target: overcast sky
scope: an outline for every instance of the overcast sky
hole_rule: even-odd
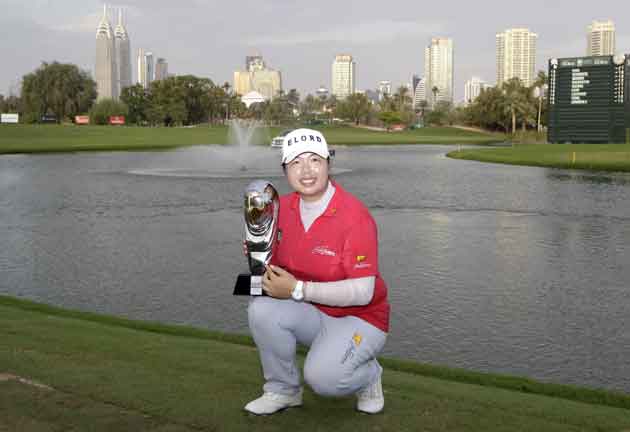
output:
[[[323,0],[306,2],[297,0],[247,0],[225,1],[179,0],[120,0],[111,6],[126,9],[126,24],[131,40],[133,65],[137,49],[142,47],[168,60],[170,73],[210,77],[215,83],[232,82],[233,71],[243,68],[245,56],[260,52],[269,67],[282,71],[284,90],[297,88],[303,97],[322,84],[330,88],[332,62],[336,54],[347,53],[355,57],[357,89],[375,88],[379,80],[390,80],[395,88],[409,82],[414,72],[422,75],[425,47],[433,36],[453,38],[455,62],[455,96],[457,101],[462,100],[464,83],[474,75],[494,84],[496,79],[495,34],[508,28],[526,27],[538,34],[537,69],[546,69],[547,60],[552,57],[582,56],[586,54],[586,27],[591,21],[612,19],[616,26],[617,52],[630,53],[630,0],[569,1],[563,0],[531,0],[527,2],[491,1],[359,0]],[[17,92],[23,75],[33,70],[43,61],[69,62],[93,73],[95,58],[95,30],[102,13],[102,0],[0,0],[0,93]]]

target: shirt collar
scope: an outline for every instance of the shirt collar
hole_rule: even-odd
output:
[[[326,209],[321,216],[325,216],[330,217],[336,215],[342,203],[343,196],[345,192],[341,186],[335,181],[331,179],[330,182],[335,188],[335,192]],[[298,192],[293,192],[292,196],[291,207],[292,209],[297,211],[299,206],[299,202],[300,198]]]

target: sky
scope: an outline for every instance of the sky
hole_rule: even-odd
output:
[[[509,28],[525,27],[538,34],[537,70],[546,70],[548,58],[586,56],[586,28],[591,21],[612,19],[616,25],[617,53],[630,53],[630,0],[602,0],[595,2],[556,0],[531,0],[527,2],[489,1],[363,0],[263,0],[213,1],[191,0],[117,0],[108,5],[125,9],[126,26],[131,40],[133,66],[138,48],[144,48],[169,61],[169,73],[188,74],[209,78],[218,84],[233,81],[233,71],[243,69],[246,55],[261,54],[269,67],[281,71],[284,90],[296,88],[302,96],[314,92],[321,85],[331,87],[331,65],[336,54],[351,54],[356,62],[357,90],[375,89],[381,80],[390,80],[394,89],[409,82],[413,74],[424,74],[424,49],[433,37],[451,37],[454,45],[455,101],[463,99],[464,83],[475,75],[494,85],[496,78],[495,34]],[[103,1],[93,0],[0,0],[0,94],[18,94],[22,76],[36,69],[42,61],[72,63],[93,74],[95,59],[95,30],[103,12]]]

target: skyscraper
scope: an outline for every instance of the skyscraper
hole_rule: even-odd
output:
[[[387,97],[391,96],[392,92],[392,88],[391,81],[383,80],[378,83],[378,101],[382,100],[386,97]]]
[[[606,21],[593,21],[591,25],[588,26],[587,31],[587,56],[592,56],[615,55],[615,28],[614,23],[610,20]]]
[[[246,71],[234,71],[234,89],[237,94],[243,96],[253,91],[260,93],[265,99],[270,100],[274,98],[282,88],[282,83],[281,72],[268,68],[260,55],[246,57]]]
[[[159,58],[156,60],[155,69],[155,80],[162,80],[168,77],[168,65],[167,61],[163,58]]]
[[[251,56],[246,56],[245,66],[245,70],[248,71],[261,70],[265,68],[265,66],[262,55],[258,54]]]
[[[508,80],[515,77],[519,78],[525,86],[531,85],[535,78],[536,47],[538,35],[530,31],[526,28],[513,28],[501,33],[496,34],[497,77],[497,86]]]
[[[355,75],[356,65],[351,55],[336,55],[335,59],[332,65],[332,94],[339,99],[343,99],[356,92],[355,85]]]
[[[131,59],[130,42],[128,34],[122,19],[122,9],[119,9],[118,19],[118,23],[115,29],[115,49],[117,56],[117,69],[118,81],[116,91],[116,97],[120,96],[123,89],[132,85]]]
[[[418,111],[422,106],[422,102],[427,101],[426,86],[426,82],[425,78],[421,78],[415,74],[412,79],[412,88],[413,94],[412,107]]]
[[[137,59],[138,75],[138,83],[142,85],[144,89],[148,89],[150,84],[154,79],[154,74],[153,53],[140,48],[138,51]]]
[[[145,53],[144,49],[140,48],[139,47],[136,61],[137,65],[137,83],[142,85],[144,89],[147,88],[146,81],[146,70],[145,57]]]
[[[118,86],[118,71],[116,51],[116,45],[114,41],[114,34],[108,18],[108,13],[107,6],[104,4],[103,15],[96,30],[96,53],[95,76],[97,87],[97,99],[110,98],[118,98],[117,90]]]
[[[486,82],[477,77],[473,77],[465,83],[465,91],[464,104],[467,105],[471,104],[480,94],[482,89],[486,88]]]
[[[453,43],[452,39],[448,38],[437,37],[431,39],[431,43],[425,48],[425,80],[426,98],[433,105],[440,101],[453,102],[453,85],[454,81],[453,70],[454,64]]]

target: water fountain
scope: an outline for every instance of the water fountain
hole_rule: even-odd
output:
[[[283,175],[280,165],[280,155],[278,149],[274,149],[269,146],[270,135],[267,127],[258,121],[242,120],[232,120],[229,124],[228,145],[203,145],[177,149],[172,151],[154,153],[150,161],[151,167],[131,169],[128,173],[136,175],[168,177],[207,178],[261,178],[278,177]]]

